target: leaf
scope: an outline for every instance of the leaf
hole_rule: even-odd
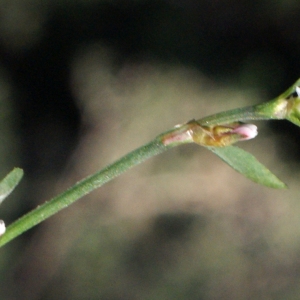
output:
[[[11,193],[18,184],[23,176],[23,170],[19,168],[14,168],[0,183],[0,205],[6,197]]]
[[[251,154],[235,146],[228,146],[226,147],[205,147],[207,148],[222,159],[225,162],[235,170],[242,174],[246,177],[255,182],[266,186],[268,187],[281,189],[288,187],[280,180],[263,165]]]

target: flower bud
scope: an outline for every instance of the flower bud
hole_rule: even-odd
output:
[[[206,146],[223,147],[228,146],[236,142],[251,139],[257,136],[257,127],[252,124],[246,124],[239,122],[224,125],[206,126],[202,126],[195,121],[192,121],[190,129],[190,134],[194,142],[201,145]]]
[[[232,133],[240,134],[241,138],[240,140],[247,140],[252,139],[256,137],[258,133],[257,130],[257,126],[253,124],[244,124],[240,126],[239,126],[232,131]]]

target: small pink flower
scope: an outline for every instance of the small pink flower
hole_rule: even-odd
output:
[[[233,129],[232,133],[235,133],[241,135],[241,139],[239,140],[247,140],[252,139],[256,137],[258,133],[257,130],[257,126],[253,124],[243,124]]]

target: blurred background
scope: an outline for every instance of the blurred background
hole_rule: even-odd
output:
[[[25,176],[17,190],[2,204],[0,217],[8,224],[86,176],[98,170],[176,124],[232,108],[260,103],[278,96],[300,77],[299,1],[202,0],[126,1],[76,0],[70,1],[0,0],[0,146],[1,176],[5,176],[15,165],[24,168]],[[255,122],[259,129],[259,137],[239,145],[253,154],[290,186],[288,190],[273,190],[253,183],[231,169],[212,153],[196,145],[187,145],[175,148],[138,166],[12,241],[0,250],[0,299],[28,299],[32,300],[73,299],[138,300],[181,299],[300,299],[300,203],[299,199],[300,129],[285,121]]]

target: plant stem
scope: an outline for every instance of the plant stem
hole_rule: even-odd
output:
[[[193,142],[197,142],[194,138],[208,133],[200,126],[210,126],[228,124],[239,121],[252,120],[285,119],[287,110],[289,97],[295,93],[295,89],[300,87],[300,78],[294,85],[279,97],[266,103],[247,107],[230,110],[206,117],[196,121],[194,120],[163,133],[149,143],[131,152],[109,166],[77,183],[69,189],[28,213],[10,225],[7,229],[5,234],[0,237],[0,247],[4,245],[19,235],[53,215],[85,195],[98,188],[129,169],[151,157],[161,153],[168,149],[181,144]],[[298,116],[298,105],[296,102],[296,111],[295,116],[289,117],[295,124],[300,125],[300,116]],[[296,94],[298,100],[298,90]]]
[[[263,108],[268,104],[267,107],[273,106],[273,100],[265,104],[261,104],[253,106],[244,107],[222,112],[197,120],[197,124],[198,123],[203,126],[220,125],[227,124],[238,121],[255,120],[268,120],[272,118],[270,115],[269,111],[265,112]]]
[[[23,216],[7,227],[6,233],[0,238],[0,247],[4,245],[24,232],[48,218],[54,214],[67,207],[80,198],[113,179],[134,166],[141,163],[151,157],[161,153],[172,147],[176,146],[176,142],[166,145],[163,141],[164,133],[149,143],[131,152],[115,162],[96,173],[78,182],[74,186],[40,206]],[[178,129],[167,132],[172,132],[178,130]]]

